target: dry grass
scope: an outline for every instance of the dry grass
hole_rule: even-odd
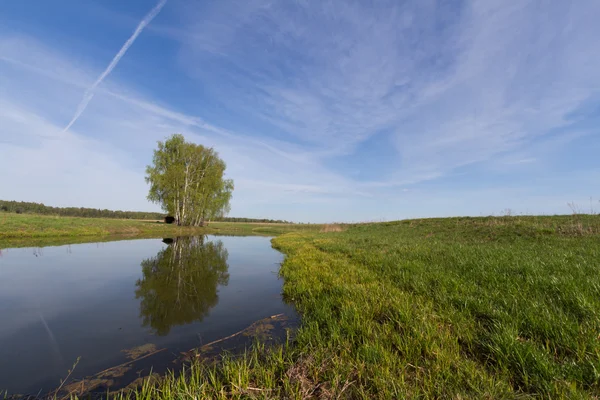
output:
[[[342,226],[338,224],[325,224],[320,231],[321,232],[325,233],[332,232],[341,232],[344,230]]]

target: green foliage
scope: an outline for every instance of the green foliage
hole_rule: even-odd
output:
[[[229,254],[221,241],[204,243],[204,236],[194,237],[178,237],[165,249],[160,251],[156,257],[141,261],[143,276],[136,284],[136,298],[141,299],[140,310],[144,326],[149,326],[159,335],[167,335],[173,326],[200,321],[206,316],[210,309],[218,303],[217,285],[227,285],[229,279],[227,259]]]
[[[229,204],[234,187],[232,179],[224,179],[224,175],[226,166],[213,149],[187,142],[181,134],[175,134],[164,142],[158,142],[158,149],[154,151],[153,164],[146,169],[146,180],[150,185],[148,199],[159,204],[165,211],[174,216],[178,225],[202,226],[205,221],[223,217],[229,212],[230,208]]]
[[[14,213],[66,216],[90,218],[107,218],[157,220],[163,218],[163,214],[152,212],[115,211],[104,209],[98,209],[79,207],[57,207],[47,206],[41,203],[29,202],[21,202],[0,200],[0,211]]]

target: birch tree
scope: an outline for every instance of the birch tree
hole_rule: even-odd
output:
[[[164,142],[158,142],[158,149],[154,151],[153,162],[146,170],[146,182],[150,184],[148,199],[153,202],[160,204],[164,211],[173,216],[178,225],[201,226],[212,219],[225,216],[231,210],[229,205],[234,187],[233,180],[224,178],[226,165],[214,149],[187,142],[181,134],[174,134]]]
[[[172,327],[202,320],[218,302],[218,287],[227,285],[229,281],[228,264],[228,253],[221,240],[206,242],[204,237],[177,237],[164,249],[158,252],[157,256],[141,261],[142,277],[136,283],[135,297],[140,300],[140,315],[143,321],[143,325],[150,327],[160,336],[168,334]]]

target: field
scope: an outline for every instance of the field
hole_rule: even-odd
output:
[[[467,398],[599,398],[600,387],[600,216],[564,216],[550,217],[460,218],[417,220],[344,227],[342,232],[291,232],[273,239],[273,245],[287,255],[280,273],[285,277],[284,294],[294,302],[304,319],[294,341],[271,350],[257,346],[241,357],[231,357],[216,365],[197,363],[184,377],[166,377],[158,385],[148,384],[136,393],[137,398]]]
[[[65,217],[28,214],[20,214],[0,212],[0,248],[42,246],[104,241],[122,239],[132,239],[148,237],[171,237],[181,235],[209,234],[244,235],[261,235],[272,236],[291,231],[316,231],[320,230],[320,225],[312,225],[253,223],[214,222],[203,228],[195,227],[180,227],[163,223],[159,221],[151,221],[128,219]]]
[[[143,399],[208,398],[442,398],[462,399],[543,398],[600,398],[600,216],[576,215],[572,216],[427,219],[323,228],[305,226],[272,239],[273,246],[287,255],[279,273],[285,278],[284,295],[295,304],[302,317],[302,325],[292,341],[269,350],[258,344],[243,355],[226,357],[221,363],[195,363],[182,377],[168,376],[154,383],[147,382],[133,397]],[[240,227],[240,233],[256,227]]]

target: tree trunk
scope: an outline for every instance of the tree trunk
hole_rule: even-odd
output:
[[[190,161],[186,159],[185,175],[184,188],[182,202],[182,213],[181,217],[184,222],[186,221],[186,205],[188,201],[188,193],[189,173]]]

